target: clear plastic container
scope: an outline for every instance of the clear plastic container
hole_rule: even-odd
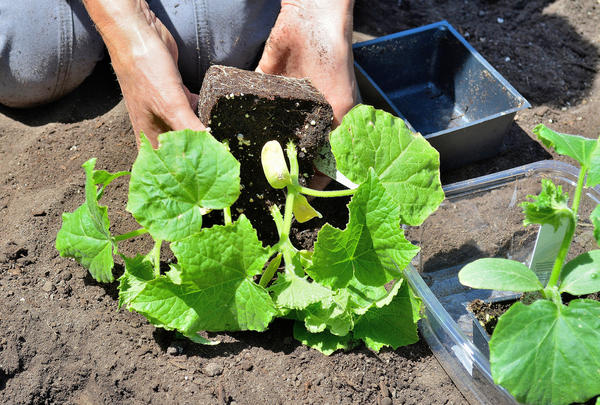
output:
[[[446,198],[438,210],[421,226],[407,231],[407,237],[422,249],[418,257],[405,270],[406,277],[417,294],[422,297],[425,309],[425,317],[420,323],[420,331],[441,364],[468,401],[472,404],[517,404],[516,400],[503,388],[493,383],[488,359],[473,345],[472,338],[473,324],[466,312],[465,304],[476,298],[490,299],[511,293],[488,290],[473,290],[460,284],[457,277],[458,271],[469,262],[482,257],[505,257],[529,263],[539,227],[522,225],[523,215],[519,204],[530,194],[537,195],[541,188],[541,178],[548,178],[560,186],[572,196],[577,181],[578,169],[565,163],[556,161],[542,161],[501,172],[445,186]],[[584,190],[580,210],[580,222],[569,256],[573,257],[586,250],[597,248],[589,218],[590,211],[600,202],[600,187]]]

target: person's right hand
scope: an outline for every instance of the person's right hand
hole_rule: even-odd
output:
[[[109,52],[112,64],[118,79],[138,144],[141,130],[148,137],[154,147],[158,147],[157,134],[171,130],[187,129],[200,130],[206,129],[196,115],[197,96],[190,93],[183,83],[177,67],[178,50],[173,37],[166,28],[156,17],[144,0],[128,0],[115,2],[114,0],[85,0],[84,4],[102,36]]]

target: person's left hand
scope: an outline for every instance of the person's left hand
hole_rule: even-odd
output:
[[[295,1],[282,1],[281,11],[268,39],[261,59],[256,70],[264,73],[310,79],[312,83],[324,96],[331,105],[334,113],[334,126],[338,126],[343,117],[355,104],[357,97],[356,82],[353,69],[353,61],[351,45],[353,0],[297,0]]]

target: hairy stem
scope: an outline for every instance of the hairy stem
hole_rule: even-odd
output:
[[[569,224],[562,242],[549,279],[546,288],[550,287],[557,286],[560,279],[561,271],[574,235],[577,222],[577,216],[583,188],[585,177],[588,170],[587,166],[582,166],[580,171],[571,209],[572,213],[572,216],[569,220]]]
[[[288,240],[290,232],[293,215],[293,206],[294,200],[297,194],[291,187],[288,187],[286,199],[284,215],[283,219],[282,230],[280,234],[280,242],[284,242]]]
[[[336,190],[327,191],[317,190],[301,186],[297,186],[298,192],[303,194],[312,196],[317,197],[326,197],[324,198],[333,197],[337,197],[350,196],[356,193],[356,189]]]
[[[231,211],[230,207],[223,208],[224,220],[225,225],[228,225],[232,223]]]
[[[120,235],[115,236],[114,239],[117,242],[125,240],[141,235],[148,233],[148,230],[144,228],[140,228],[140,229],[133,231]]]
[[[276,226],[278,233],[279,234],[280,238],[283,231],[283,225],[284,221],[280,211],[278,207],[274,205],[270,207],[270,211],[271,215],[272,216]]]
[[[160,249],[161,251],[162,240],[155,240],[155,244],[151,252],[151,256],[153,261],[154,267],[154,276],[157,277],[160,275]]]

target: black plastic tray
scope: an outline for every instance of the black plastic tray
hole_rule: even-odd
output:
[[[477,160],[488,158],[498,153],[504,136],[518,111],[531,106],[446,20],[437,23],[355,44],[353,48],[358,85],[364,102],[403,118],[413,130],[420,132],[440,153],[443,168],[455,168]]]

